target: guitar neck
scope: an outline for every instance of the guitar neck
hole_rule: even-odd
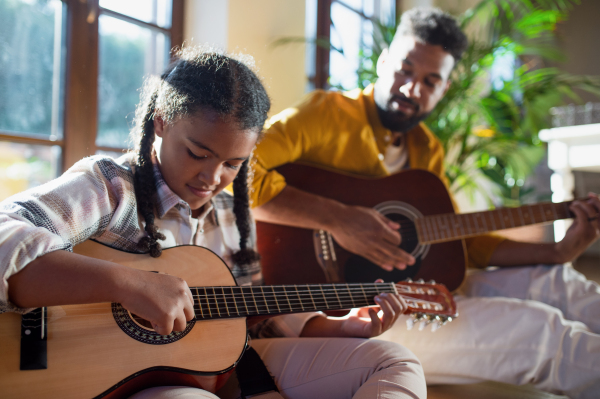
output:
[[[297,285],[245,286],[191,287],[195,302],[196,319],[210,319],[269,315],[345,309],[375,305],[374,297],[381,293],[398,293],[394,283],[369,283],[365,284],[331,284]]]
[[[513,208],[501,208],[496,210],[461,214],[443,214],[426,216],[416,220],[416,226],[419,237],[419,242],[426,244],[444,242],[476,236],[495,231],[565,219],[574,217],[573,213],[568,209],[572,201],[558,203],[541,203]]]

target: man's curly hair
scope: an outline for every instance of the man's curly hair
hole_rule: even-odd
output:
[[[443,46],[444,50],[452,55],[456,64],[461,58],[468,44],[467,36],[462,32],[458,23],[455,18],[437,8],[414,8],[402,14],[401,20],[395,35],[394,40],[402,36],[412,36],[424,43]]]

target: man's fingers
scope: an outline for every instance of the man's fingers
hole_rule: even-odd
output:
[[[397,247],[390,245],[379,245],[378,248],[373,249],[378,252],[377,256],[383,260],[383,263],[378,263],[381,265],[390,265],[395,268],[402,270],[404,270],[407,265],[411,265],[415,263],[415,259],[409,254],[403,250]]]

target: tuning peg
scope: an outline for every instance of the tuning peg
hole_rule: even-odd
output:
[[[424,282],[424,281],[421,277],[421,279],[416,280],[416,283],[423,284]]]
[[[407,278],[406,280],[405,278],[405,282],[410,283],[414,282],[413,281],[411,278]]]
[[[419,325],[419,331],[421,331],[429,324],[434,320],[434,316],[432,315],[426,315],[421,321]]]
[[[432,279],[433,280],[429,280],[427,283],[427,284],[431,284],[432,285],[436,284],[436,281]]]
[[[443,322],[442,317],[441,317],[437,315],[434,318],[432,325],[431,331],[434,332],[436,331],[443,326],[444,323]]]
[[[415,313],[411,315],[411,317],[406,321],[407,323],[407,329],[410,330],[414,327],[414,325],[424,317],[424,314],[420,313]]]

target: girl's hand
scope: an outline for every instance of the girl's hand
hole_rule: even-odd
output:
[[[150,322],[156,332],[165,336],[173,331],[183,331],[186,327],[187,322],[195,318],[193,296],[187,284],[183,279],[165,274],[155,273],[133,269],[129,269],[123,280],[118,294],[119,300],[123,307],[132,313]]]
[[[347,316],[340,318],[320,316],[310,319],[305,325],[300,336],[304,337],[353,337],[368,338],[378,336],[387,330],[396,322],[397,318],[407,310],[408,306],[402,297],[396,294],[386,293],[375,296],[375,301],[379,306],[354,309]],[[382,310],[382,316],[377,315]],[[375,282],[383,282],[381,279]]]
[[[361,337],[368,338],[377,336],[388,330],[396,321],[398,317],[406,311],[408,307],[403,298],[396,294],[386,293],[375,296],[375,300],[379,307],[367,307],[352,310],[341,326],[343,336]],[[377,314],[382,311],[381,317]]]

